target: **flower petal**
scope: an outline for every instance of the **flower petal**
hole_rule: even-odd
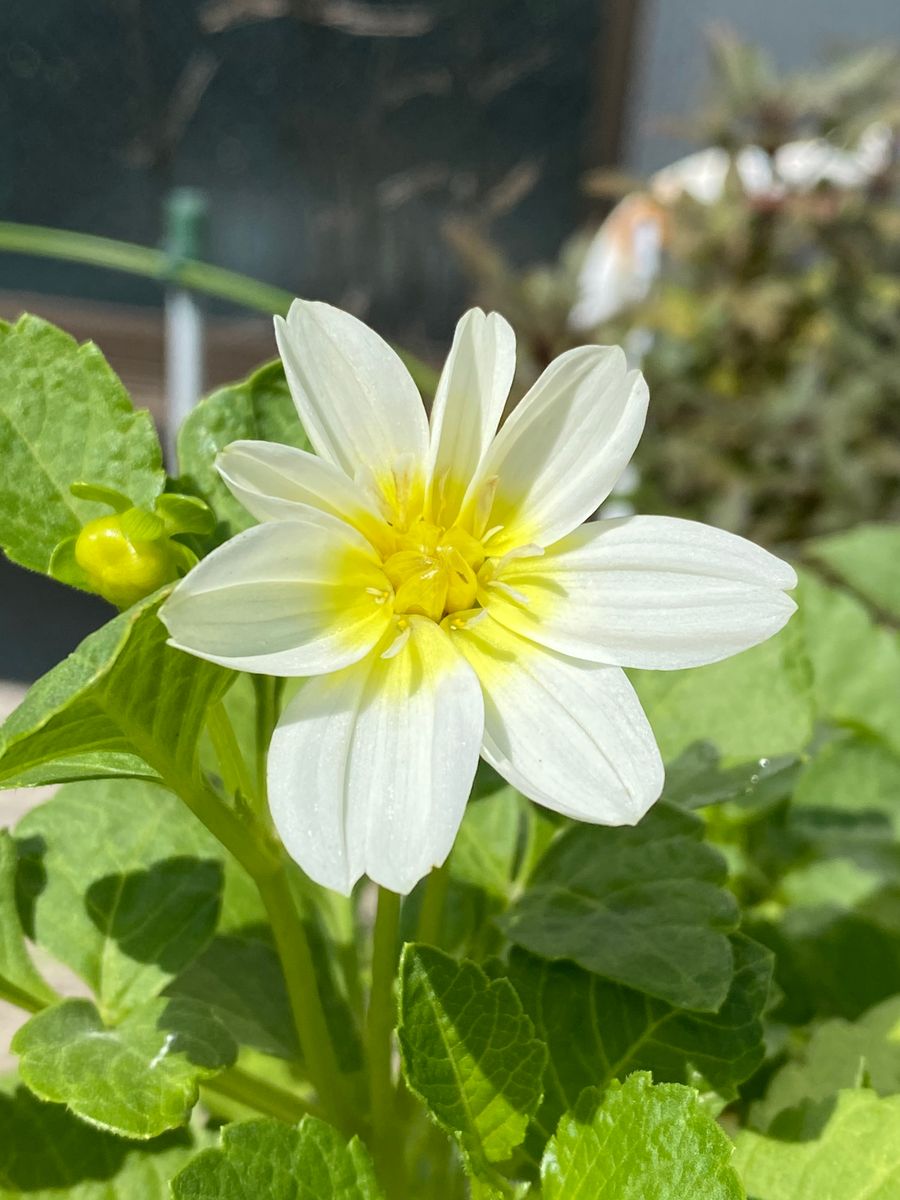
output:
[[[606,664],[655,669],[680,669],[718,661],[767,639],[783,627],[797,606],[784,592],[797,584],[796,574],[788,564],[741,537],[696,522],[666,517],[636,516],[584,525],[541,556],[508,561],[499,576],[502,586],[483,589],[482,600],[495,618],[521,634],[564,653]]]
[[[427,418],[417,388],[397,354],[380,336],[351,315],[324,303],[295,300],[286,319],[275,317],[276,338],[291,391],[306,432],[317,452],[352,478],[361,471],[380,482],[391,479],[396,470],[424,469],[428,444]]]
[[[448,528],[454,523],[467,487],[496,431],[508,396],[515,370],[515,335],[509,324],[497,313],[487,314],[476,308],[466,313],[457,325],[452,346],[438,384],[431,415],[430,478],[432,482],[432,521]]]
[[[340,673],[308,680],[286,709],[273,736],[268,759],[268,790],[273,821],[288,851],[314,881],[346,894],[363,874],[395,892],[405,894],[434,866],[442,863],[451,849],[472,784],[482,739],[484,707],[477,678],[441,628],[425,618],[410,617],[406,642],[388,658],[376,653]]]
[[[308,508],[304,519],[256,526],[235,537],[200,562],[176,588],[159,613],[169,629],[171,644],[198,656],[240,670],[285,676],[306,675],[335,671],[364,656],[380,640],[391,619],[390,588],[375,551],[357,531],[332,516]]]
[[[337,516],[359,530],[381,549],[390,544],[390,533],[384,522],[371,511],[371,505],[364,491],[339,468],[317,455],[286,445],[263,441],[242,440],[230,444],[219,454],[216,464],[221,477],[237,500],[259,521],[302,519],[309,507]]]
[[[476,671],[484,690],[485,718],[484,757],[514,786],[541,805],[582,820],[607,825],[635,824],[660,795],[665,775],[650,725],[630,684],[621,669],[582,662],[534,645],[486,615],[457,628],[451,617],[447,623],[454,641]]]
[[[465,511],[478,513],[485,493],[496,487],[492,508],[485,507],[483,528],[503,527],[491,542],[491,552],[500,554],[526,543],[548,546],[581,524],[604,501],[631,458],[643,429],[648,399],[647,385],[639,372],[627,372],[624,353],[617,347],[587,346],[565,352],[548,367],[507,420],[484,459],[465,501]]]

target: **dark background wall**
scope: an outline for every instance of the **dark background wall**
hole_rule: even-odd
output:
[[[443,337],[463,298],[465,287],[440,230],[447,216],[491,213],[494,232],[515,259],[549,258],[582,215],[578,177],[601,156],[598,113],[608,21],[622,4],[585,0],[206,0],[6,0],[0,8],[0,217],[71,228],[152,244],[159,239],[162,199],[174,184],[203,186],[211,200],[210,259],[288,288],[351,305],[396,333],[409,324]],[[71,291],[150,303],[158,298],[152,286],[44,263],[0,261],[0,286]]]

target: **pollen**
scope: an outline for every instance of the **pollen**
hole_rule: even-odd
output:
[[[394,612],[423,615],[439,623],[448,614],[476,607],[477,574],[485,559],[485,553],[481,543],[468,532],[457,526],[447,529],[421,520],[416,522],[404,533],[397,536],[394,552],[385,560],[383,570],[394,589]]]

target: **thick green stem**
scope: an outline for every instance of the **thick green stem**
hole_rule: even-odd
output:
[[[238,816],[205,782],[163,774],[164,783],[176,793],[198,818],[257,882],[262,878],[270,876],[280,869],[280,856],[275,843],[268,839],[257,823],[252,823]]]
[[[345,1093],[344,1081],[340,1073],[316,982],[315,971],[305,927],[292,892],[284,865],[275,874],[255,880],[269,918],[282,966],[298,1037],[310,1079],[318,1094],[321,1106],[331,1121],[345,1130],[351,1130],[354,1121]]]
[[[372,1136],[372,1150],[388,1196],[401,1195],[404,1163],[404,1147],[395,1122],[395,1091],[392,1072],[392,1037],[395,1020],[393,988],[397,966],[401,896],[384,888],[379,888],[378,904],[373,934],[372,977],[367,1020],[367,1048]]]
[[[254,801],[257,796],[256,788],[242,754],[233,725],[223,701],[219,701],[210,708],[207,715],[207,727],[222,771],[223,779],[227,789],[233,793],[239,791],[248,803]]]
[[[449,867],[446,863],[431,871],[426,883],[417,926],[417,937],[420,942],[431,945],[438,945],[442,925],[444,905],[449,884]]]
[[[263,1115],[272,1117],[294,1125],[305,1115],[312,1111],[311,1107],[300,1097],[236,1066],[205,1081],[202,1086],[203,1090],[236,1102]]]

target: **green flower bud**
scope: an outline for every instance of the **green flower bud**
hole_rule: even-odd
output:
[[[179,574],[177,558],[173,545],[167,538],[148,539],[137,536],[128,527],[127,513],[100,517],[88,522],[77,536],[74,551],[75,560],[86,576],[90,588],[119,608],[129,607],[164,584],[175,580]]]
[[[186,543],[176,540],[179,535],[202,535],[210,533],[216,525],[215,516],[204,502],[193,496],[169,493],[157,497],[153,511],[133,505],[128,496],[104,485],[80,481],[72,484],[70,490],[78,499],[108,505],[114,514],[89,520],[78,533],[64,539],[55,547],[47,572],[60,582],[98,594],[119,608],[126,608],[187,573],[199,561],[196,554]]]

